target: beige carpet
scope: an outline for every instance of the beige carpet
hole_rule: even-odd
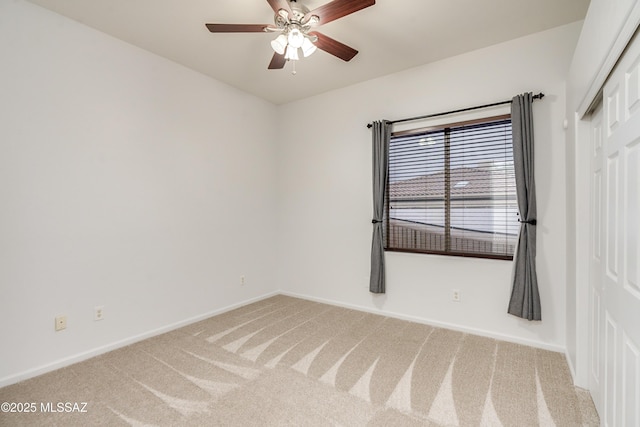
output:
[[[56,371],[0,390],[0,402],[36,403],[36,413],[0,413],[0,426],[172,425],[273,426],[536,426],[564,426],[599,425],[589,394],[573,387],[563,354],[284,296],[276,296]]]

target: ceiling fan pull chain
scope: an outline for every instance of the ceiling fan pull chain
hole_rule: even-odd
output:
[[[294,60],[290,62],[292,62],[292,75],[296,75],[297,73],[295,67],[296,61]]]

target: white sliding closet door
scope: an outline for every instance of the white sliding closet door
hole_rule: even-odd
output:
[[[602,103],[592,118],[591,210],[590,313],[590,347],[589,386],[603,426],[640,426],[640,44],[640,40],[636,37],[604,85]]]

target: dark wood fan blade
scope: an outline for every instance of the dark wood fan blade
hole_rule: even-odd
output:
[[[304,23],[314,15],[319,16],[319,24],[325,24],[375,4],[375,0],[334,0],[307,13],[303,19]]]
[[[291,17],[291,10],[289,4],[287,0],[267,0],[267,1],[276,14],[277,14],[280,9],[284,9]]]
[[[213,33],[222,33],[255,32],[264,32],[269,25],[265,24],[205,24],[208,30]]]
[[[358,51],[325,35],[321,33],[313,31],[308,34],[310,35],[318,37],[318,40],[314,43],[317,48],[322,50],[335,56],[345,61],[350,61],[356,54],[357,56]]]
[[[268,69],[283,69],[286,62],[285,56],[280,54],[276,53],[275,52],[270,63],[268,67]]]

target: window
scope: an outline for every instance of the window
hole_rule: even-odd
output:
[[[387,188],[384,226],[386,250],[504,259],[512,259],[519,231],[518,213],[513,162],[511,120],[507,115],[417,130],[398,132],[392,135],[389,148],[389,180]]]

